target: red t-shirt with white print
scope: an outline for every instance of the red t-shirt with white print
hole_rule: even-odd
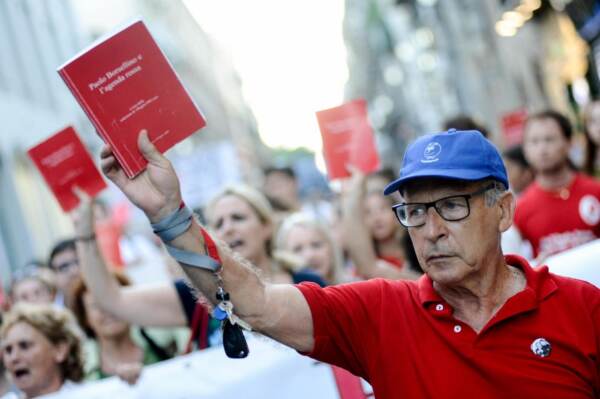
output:
[[[541,188],[537,182],[532,183],[523,194],[517,203],[514,221],[522,237],[530,242],[533,248],[534,256],[538,256],[541,252],[547,255],[554,254],[580,245],[600,237],[600,182],[581,173],[577,173],[569,186],[559,191],[548,191]]]

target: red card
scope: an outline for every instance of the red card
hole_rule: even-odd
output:
[[[72,191],[73,187],[77,186],[93,197],[106,187],[106,183],[94,163],[88,152],[73,128],[69,126],[54,135],[43,142],[28,150],[28,154],[42,175],[64,211],[68,212],[77,206],[79,202],[78,198]]]
[[[145,169],[147,162],[138,149],[137,142],[139,132],[143,129],[148,130],[149,137],[159,151],[164,152],[206,125],[204,117],[180,81],[176,73],[142,21],[136,21],[106,38],[101,39],[63,65],[58,68],[58,72],[104,141],[110,144],[112,151],[130,179]]]
[[[369,173],[378,169],[380,165],[379,157],[376,149],[373,130],[368,120],[367,105],[365,99],[357,99],[337,107],[320,111],[316,113],[323,141],[323,150],[328,172],[329,180],[351,176],[345,165],[350,164],[358,168],[365,173]]]
[[[507,113],[502,116],[501,123],[504,140],[504,144],[508,147],[522,143],[523,136],[523,132],[527,118],[527,111],[524,109],[519,109],[512,112]]]

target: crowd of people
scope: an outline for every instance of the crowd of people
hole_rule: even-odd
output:
[[[600,238],[600,102],[591,103],[582,117],[586,156],[579,162],[570,159],[573,128],[568,118],[551,110],[530,115],[525,125],[522,144],[499,152],[486,137],[486,130],[465,116],[447,121],[445,132],[421,137],[408,147],[399,176],[387,169],[367,175],[349,165],[351,174],[329,206],[327,218],[302,202],[292,167],[267,167],[262,188],[239,184],[225,187],[194,218],[185,218],[177,177],[169,162],[140,134],[140,149],[150,163],[141,177],[127,180],[107,146],[102,155],[103,173],[157,226],[173,215],[189,224],[165,243],[191,256],[170,256],[157,239],[153,242],[165,265],[177,265],[170,281],[134,285],[127,276],[128,266],[116,265],[99,243],[100,203],[77,190],[80,204],[71,215],[75,235],[54,245],[46,262],[32,262],[15,270],[0,330],[1,359],[7,375],[0,380],[0,393],[6,398],[30,398],[74,388],[78,383],[116,376],[134,385],[146,366],[195,350],[223,345],[222,322],[213,314],[218,288],[231,295],[235,313],[255,330],[317,359],[345,368],[372,383],[377,397],[394,397],[395,392],[410,397],[454,397],[473,392],[485,397],[504,397],[501,392],[520,392],[515,397],[538,397],[550,387],[561,397],[600,397],[600,292],[592,286],[552,275],[542,266],[547,257]],[[529,354],[544,358],[551,344],[554,363],[537,369],[533,360],[512,352],[509,343],[522,342]],[[214,238],[219,255],[217,273],[208,273],[195,255],[208,256],[209,236]],[[553,317],[561,324],[552,333],[546,326]],[[537,327],[541,341],[526,342]]]

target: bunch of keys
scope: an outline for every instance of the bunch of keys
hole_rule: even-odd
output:
[[[242,328],[251,331],[251,327],[233,313],[233,304],[231,303],[229,293],[224,290],[222,286],[218,286],[215,298],[219,301],[213,310],[212,314],[214,318],[222,322],[223,334],[223,345],[227,356],[231,358],[244,358],[248,356],[249,350]]]

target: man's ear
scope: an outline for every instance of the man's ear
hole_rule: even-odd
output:
[[[498,205],[500,214],[499,227],[500,232],[504,232],[512,226],[516,203],[514,195],[511,191],[506,191],[498,200]]]

